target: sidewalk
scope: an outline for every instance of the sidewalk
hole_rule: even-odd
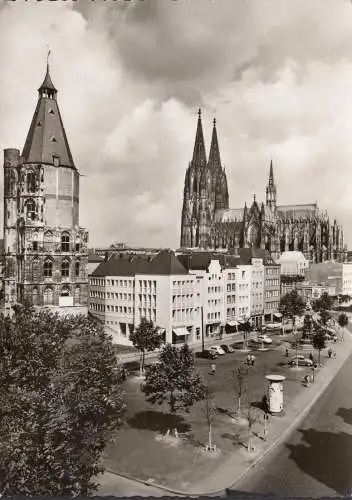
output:
[[[270,417],[269,431],[266,442],[257,437],[252,440],[256,451],[249,454],[245,448],[236,450],[228,459],[217,466],[212,473],[186,490],[182,491],[177,491],[153,482],[154,487],[177,496],[215,496],[224,495],[227,488],[236,488],[237,484],[255,468],[273,448],[286,440],[291,432],[296,428],[325,390],[340,369],[352,350],[352,331],[350,326],[350,332],[345,328],[344,341],[333,344],[333,348],[337,355],[337,359],[329,359],[323,368],[317,371],[314,384],[307,388],[303,388],[297,396],[285,407],[286,413],[282,416],[274,416]],[[140,483],[148,484],[147,481],[136,480]],[[225,339],[221,339],[221,343],[225,343]],[[210,342],[215,343],[214,338]]]

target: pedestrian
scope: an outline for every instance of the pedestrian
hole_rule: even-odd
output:
[[[216,369],[216,365],[214,362],[211,366],[211,374],[214,375],[215,375]]]
[[[254,366],[255,364],[255,357],[252,353],[251,358],[251,365]]]
[[[314,362],[314,358],[313,357],[312,352],[310,352],[309,357],[309,359],[313,362]]]
[[[309,384],[310,378],[308,374],[304,376],[304,382],[307,387]]]
[[[330,359],[332,355],[332,351],[331,346],[328,351],[328,356]]]
[[[251,356],[249,353],[247,356],[247,365],[250,365],[251,363]]]
[[[333,357],[335,360],[336,358],[336,353],[334,350]]]
[[[289,355],[289,351],[287,347],[286,349],[286,357],[290,356]]]

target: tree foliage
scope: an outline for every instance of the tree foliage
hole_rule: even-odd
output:
[[[327,294],[329,293],[324,292],[320,298],[315,300],[312,305],[314,311],[318,312],[327,311],[331,309],[333,304],[333,299],[332,297]]]
[[[33,309],[26,307],[19,307],[12,318],[0,316],[0,493],[7,495],[25,495],[72,496],[89,494],[98,487],[91,478],[102,471],[101,460],[102,453],[113,432],[120,426],[124,408],[123,395],[120,385],[121,378],[111,342],[101,327],[85,317],[60,317],[49,312],[35,313]]]
[[[139,326],[130,334],[129,339],[133,344],[135,348],[139,350],[141,354],[141,371],[145,370],[144,369],[145,361],[145,353],[148,351],[152,351],[160,347],[162,343],[162,338],[159,332],[159,328],[155,326],[152,321],[148,321],[145,317],[142,317]]]
[[[325,348],[326,347],[325,336],[323,329],[318,325],[316,325],[314,334],[312,340],[313,347],[317,350],[318,350],[319,358],[319,365],[320,363],[320,356],[321,350]]]
[[[209,385],[205,387],[204,400],[204,405],[203,412],[206,419],[207,424],[208,428],[208,448],[211,450],[213,446],[212,431],[212,426],[216,412],[216,403],[214,391]]]
[[[237,368],[233,373],[235,381],[235,387],[237,398],[237,408],[238,416],[241,417],[241,404],[242,398],[246,392],[246,380],[249,373],[249,369],[247,365],[242,361]]]
[[[346,327],[348,323],[348,316],[346,314],[342,313],[341,313],[338,318],[338,323],[341,328]]]
[[[304,317],[303,326],[303,337],[305,338],[309,337],[312,331],[313,325],[313,323],[312,318],[310,314],[306,314]]]
[[[326,309],[322,309],[320,312],[320,317],[322,324],[326,326],[327,323],[330,318],[331,320],[331,316],[330,314]]]
[[[294,289],[281,298],[279,308],[281,313],[286,317],[291,317],[294,319],[295,316],[301,316],[305,309],[305,303],[302,297],[298,294],[297,290]]]
[[[190,348],[185,344],[179,349],[175,345],[166,344],[159,355],[158,362],[154,365],[149,366],[146,370],[145,382],[142,387],[142,391],[146,394],[147,400],[154,404],[162,404],[163,401],[167,401],[171,412],[175,412],[180,409],[188,411],[191,406],[196,402],[204,399],[206,392],[206,386],[201,376],[195,371],[195,364],[194,355]]]

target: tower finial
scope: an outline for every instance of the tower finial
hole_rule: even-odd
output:
[[[49,59],[51,52],[49,45],[47,45],[47,69],[49,69]]]
[[[214,128],[216,125],[216,119],[214,116],[213,123]]]
[[[198,118],[201,119],[201,116],[202,112],[200,107],[198,110]]]

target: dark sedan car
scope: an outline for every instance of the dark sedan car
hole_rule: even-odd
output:
[[[199,358],[210,359],[214,359],[218,358],[218,355],[215,353],[207,349],[204,349],[204,350],[200,352],[196,352],[196,357]]]
[[[236,350],[230,345],[225,344],[221,345],[221,347],[225,352],[226,353],[232,353]]]

